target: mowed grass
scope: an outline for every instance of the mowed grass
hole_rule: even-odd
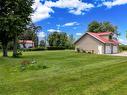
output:
[[[84,54],[76,53],[73,51],[41,51],[37,52],[25,52],[21,58],[11,58],[13,57],[6,58],[0,57],[0,95],[127,95],[127,57],[120,57],[110,56],[100,55]],[[32,60],[33,58],[37,60],[37,64],[34,65],[43,65],[47,67],[46,69],[41,68],[36,70],[37,69],[30,70],[30,69],[23,71],[20,70],[20,63],[24,60]]]

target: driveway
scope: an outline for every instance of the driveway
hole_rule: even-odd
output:
[[[120,52],[122,53],[113,54],[109,54],[107,55],[118,56],[127,56],[127,52]]]

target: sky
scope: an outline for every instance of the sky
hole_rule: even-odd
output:
[[[60,31],[65,32],[70,35],[75,35],[73,36],[77,39],[78,38],[86,32],[87,28],[89,23],[93,21],[97,21],[101,22],[106,21],[110,22],[114,25],[118,26],[118,32],[121,34],[119,38],[119,41],[124,44],[127,44],[126,36],[127,24],[127,0],[34,0],[34,3],[32,7],[34,10],[34,11],[31,17],[33,22],[37,25],[42,26],[42,30],[38,33],[39,38],[43,38],[50,33],[54,32],[55,31],[62,32]]]

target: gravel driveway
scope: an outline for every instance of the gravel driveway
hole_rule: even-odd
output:
[[[109,54],[107,55],[118,56],[127,56],[127,52],[120,52],[122,53],[114,54]]]

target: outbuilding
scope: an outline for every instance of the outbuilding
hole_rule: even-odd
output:
[[[76,50],[78,49],[88,52],[92,51],[93,52],[97,54],[114,54],[119,52],[118,46],[119,48],[119,43],[114,33],[110,32],[102,32],[98,33],[88,32],[86,33],[79,38],[74,44],[75,44],[75,48]]]

